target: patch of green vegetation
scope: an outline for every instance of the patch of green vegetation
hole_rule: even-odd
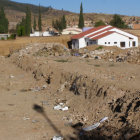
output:
[[[113,67],[116,66],[112,63],[113,64],[109,64],[109,67]]]
[[[103,48],[103,46],[100,46],[95,49],[96,50],[104,49]]]
[[[63,62],[61,63],[69,62],[68,59],[60,59],[58,60],[54,60],[57,62]]]
[[[100,65],[98,64],[93,65],[96,67],[100,67]]]

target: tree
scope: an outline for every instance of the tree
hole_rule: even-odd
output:
[[[34,15],[34,20],[33,29],[36,30],[36,20]]]
[[[83,7],[81,2],[80,10],[79,21],[78,27],[81,28],[85,27],[84,26],[84,22],[83,11]]]
[[[120,28],[128,28],[128,27],[119,15],[116,14],[112,17],[114,18],[110,21],[110,25]]]
[[[39,7],[39,12],[38,25],[39,31],[42,31],[42,24],[41,17],[41,13],[40,4]]]
[[[17,29],[17,35],[20,36],[25,36],[26,34],[26,28],[25,30],[26,24],[26,19],[24,18],[22,18],[22,21],[18,24],[17,25],[16,31]]]
[[[25,32],[27,36],[29,36],[31,31],[31,12],[29,8],[27,6],[26,13],[26,19]]]
[[[55,21],[53,19],[52,24],[52,26],[57,30],[61,32],[62,30],[66,28],[66,22],[65,15],[63,15],[60,19]]]
[[[66,21],[65,16],[64,14],[61,20],[62,28],[62,29],[66,29]]]
[[[4,8],[1,8],[0,13],[0,33],[8,33],[8,25],[9,23],[7,18],[6,17],[4,12]]]
[[[95,27],[102,26],[103,25],[107,25],[101,20],[96,22],[95,23]]]

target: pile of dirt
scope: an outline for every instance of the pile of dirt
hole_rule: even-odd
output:
[[[46,56],[46,57],[51,55],[54,56],[69,56],[70,54],[70,53],[69,49],[64,46],[64,45],[57,43],[47,43],[49,44],[45,44],[47,45],[41,49],[37,52],[34,54],[37,56]]]
[[[78,51],[81,56],[82,54],[82,57],[87,58],[99,59],[103,59],[107,61],[116,62],[127,62],[131,63],[140,64],[140,48],[138,47],[139,48],[134,48],[122,50],[116,47],[111,47],[95,46],[90,46],[92,47],[88,47],[84,49],[81,49]]]

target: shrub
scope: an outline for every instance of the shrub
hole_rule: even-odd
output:
[[[103,48],[103,46],[100,46],[95,49],[96,50],[104,49]]]

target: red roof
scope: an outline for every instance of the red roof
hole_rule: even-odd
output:
[[[102,38],[115,32],[116,31],[110,31],[106,32],[100,35],[96,36],[90,39],[96,40]]]
[[[96,31],[108,26],[109,25],[104,25],[106,26],[101,26],[94,28],[92,28],[88,30],[77,35],[75,35],[71,38],[74,39],[78,39],[84,36]]]
[[[93,35],[88,36],[86,37],[91,38],[93,36],[97,35],[106,31],[108,31],[114,28],[115,27],[110,27],[108,28],[103,30],[96,33],[91,34]]]

